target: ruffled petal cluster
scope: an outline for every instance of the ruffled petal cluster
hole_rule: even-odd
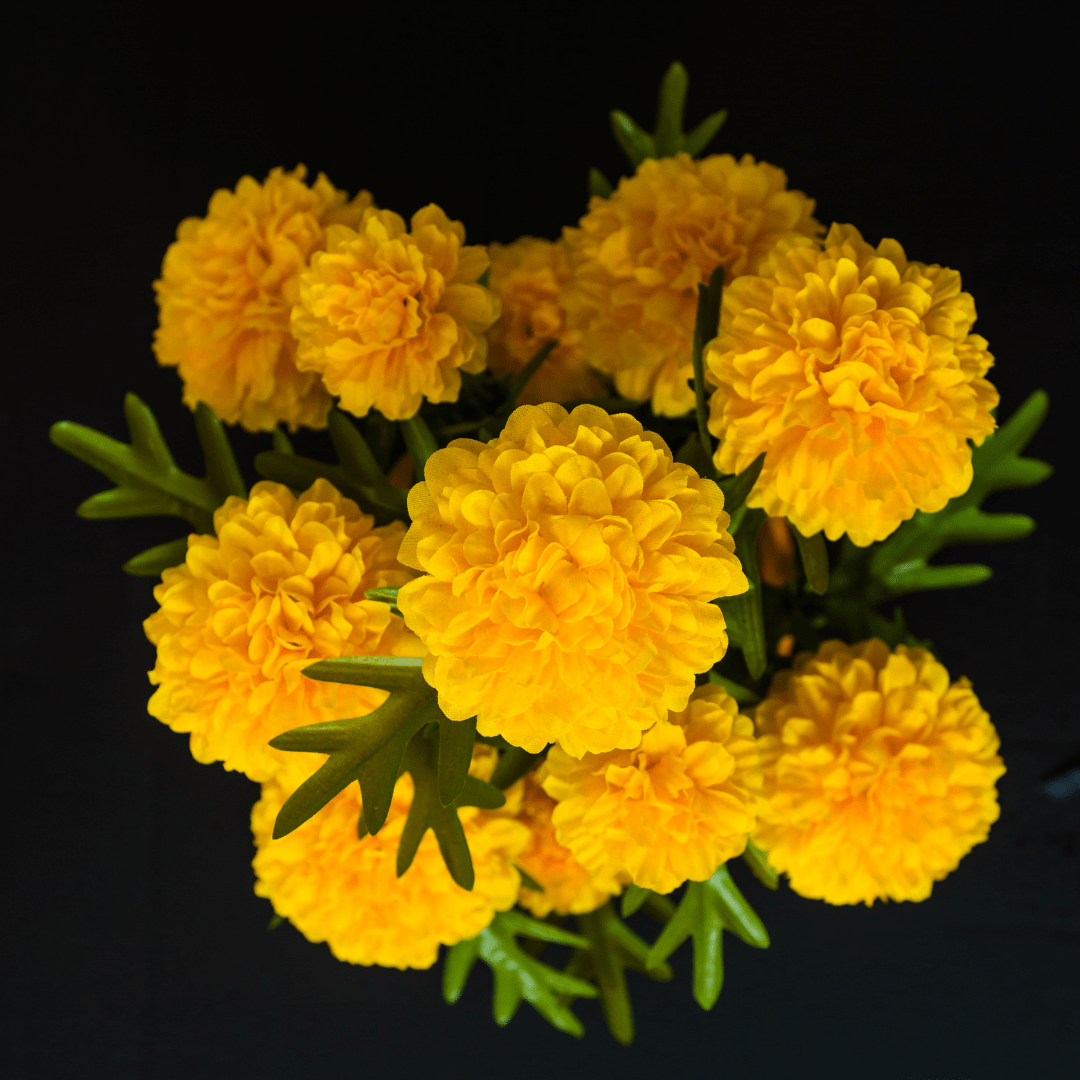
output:
[[[513,864],[529,842],[529,827],[514,819],[514,792],[508,792],[508,806],[494,813],[467,806],[458,811],[473,863],[476,883],[470,892],[458,886],[449,875],[432,830],[425,833],[410,867],[399,879],[396,872],[397,851],[413,795],[412,778],[406,773],[397,782],[388,818],[379,833],[358,838],[357,823],[362,808],[358,784],[351,784],[314,817],[280,840],[271,839],[275,817],[291,791],[279,781],[264,785],[262,797],[252,811],[252,827],[258,851],[253,862],[257,877],[256,894],[268,898],[278,914],[289,919],[311,942],[326,942],[334,956],[346,962],[400,968],[428,968],[435,962],[440,944],[450,945],[475,936],[489,924],[495,913],[514,906],[521,880]],[[491,776],[496,754],[489,746],[476,746],[471,772],[483,779]]]
[[[147,637],[158,649],[150,681],[157,686],[148,710],[174,730],[191,733],[191,754],[202,763],[217,761],[258,781],[272,778],[288,756],[265,745],[278,734],[295,726],[367,714],[387,699],[386,691],[307,679],[302,668],[317,660],[347,655],[421,655],[419,643],[387,604],[366,600],[365,589],[403,584],[415,576],[396,561],[404,529],[402,522],[380,527],[322,478],[297,499],[282,484],[256,483],[248,500],[231,497],[215,513],[215,536],[190,535],[185,563],[165,571],[153,595],[161,607],[143,623]]]
[[[519,394],[517,404],[540,404],[547,401],[570,402],[602,397],[607,391],[603,380],[587,363],[581,345],[581,332],[567,328],[559,297],[560,290],[571,278],[566,244],[524,236],[510,245],[490,244],[489,251],[491,262],[489,285],[501,301],[502,313],[489,332],[489,365],[497,376],[520,372],[546,342],[556,340],[560,342]]]
[[[1005,770],[997,751],[1000,739],[966,679],[950,683],[948,672],[926,649],[898,647],[892,653],[884,642],[873,639],[851,647],[834,640],[796,658],[794,668],[776,675],[767,698],[755,711],[764,779],[764,799],[754,838],[775,868],[788,874],[795,892],[835,904],[873,903],[875,899],[922,901],[930,895],[933,882],[944,878],[974,845],[985,840],[999,813],[995,783]]]
[[[699,283],[707,282],[717,266],[724,265],[726,280],[756,271],[777,241],[796,235],[816,238],[822,229],[813,217],[814,201],[799,191],[788,190],[784,171],[745,154],[739,161],[730,155],[714,155],[699,161],[683,155],[643,161],[633,178],[624,178],[609,198],[593,197],[578,228],[564,231],[571,253],[573,276],[561,294],[570,328],[581,332],[584,351],[591,365],[614,377],[619,393],[636,400],[651,399],[656,414],[679,416],[694,407],[691,353]]]
[[[752,722],[722,689],[707,684],[695,692],[687,708],[645,731],[637,748],[574,759],[554,746],[539,774],[545,791],[558,802],[552,816],[558,841],[567,847],[602,888],[629,882],[665,894],[688,880],[706,881],[722,863],[742,852],[753,827],[762,780]]]
[[[452,719],[478,718],[478,730],[536,753],[555,740],[571,755],[635,747],[642,731],[672,710],[685,708],[697,673],[709,669],[727,650],[724,616],[712,599],[745,591],[748,584],[736,557],[720,488],[674,460],[667,445],[628,414],[612,415],[586,404],[569,413],[557,404],[518,407],[498,437],[487,443],[458,439],[428,458],[424,481],[411,488],[408,505],[413,524],[401,546],[400,561],[427,572],[399,592],[398,606],[427,649],[423,674],[439,693],[440,707]]]
[[[183,400],[191,408],[203,401],[225,422],[240,424],[249,431],[269,430],[279,423],[323,428],[331,401],[317,374],[298,372],[295,362],[296,344],[290,329],[290,312],[299,295],[299,278],[312,253],[325,247],[327,227],[334,224],[356,225],[372,202],[370,193],[362,190],[351,202],[321,174],[311,188],[303,182],[307,170],[301,165],[290,173],[275,167],[262,185],[250,176],[242,178],[234,192],[222,189],[212,196],[206,218],[185,218],[164,258],[161,279],[154,283],[160,314],[153,348],[160,364],[177,367],[184,385]]]
[[[845,533],[860,547],[884,538],[918,510],[934,513],[971,484],[971,439],[978,444],[993,430],[998,393],[983,376],[994,362],[983,337],[970,333],[976,311],[955,270],[908,261],[898,242],[884,239],[875,250],[851,225],[833,225],[822,250],[805,238],[783,241],[757,276],[738,277],[724,293],[720,336],[708,346],[705,357],[711,381],[718,387],[711,400],[710,430],[722,440],[715,460],[722,471],[741,472],[763,451],[768,456],[748,503],[789,520],[806,536],[822,531],[832,540]]]
[[[543,918],[553,911],[560,915],[588,913],[599,907],[614,893],[620,891],[621,886],[610,878],[602,884],[594,880],[568,849],[558,842],[552,816],[556,803],[543,789],[535,773],[525,777],[525,790],[519,819],[529,827],[531,834],[530,844],[517,860],[517,865],[543,888],[542,892],[523,886],[517,901],[539,918]]]
[[[327,250],[316,255],[301,279],[299,300],[292,313],[292,329],[299,342],[298,368],[318,373],[344,409],[363,417],[373,406],[391,420],[413,417],[425,397],[431,402],[456,401],[460,389],[461,371],[476,372],[485,367],[487,345],[484,334],[499,315],[498,298],[477,281],[490,264],[484,247],[464,246],[465,228],[433,204],[412,215],[410,233],[399,214],[370,210],[356,229],[340,226],[328,231]]]

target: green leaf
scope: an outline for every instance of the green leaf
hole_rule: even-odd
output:
[[[738,704],[750,706],[756,704],[761,698],[752,690],[741,685],[714,670],[710,670],[708,674],[709,680],[716,685],[721,686]]]
[[[749,582],[749,591],[736,596],[722,598],[719,602],[726,618],[731,621],[748,670],[754,680],[760,679],[765,671],[768,659],[762,605],[762,592],[756,552],[756,536],[766,516],[762,509],[751,509],[744,512],[734,534],[735,550]]]
[[[769,945],[768,933],[732,881],[725,866],[721,866],[707,882],[690,882],[674,915],[652,946],[647,962],[652,965],[662,963],[688,938],[693,938],[693,992],[695,999],[702,1008],[708,1010],[715,1005],[723,985],[722,932],[726,928],[754,947],[763,948]]]
[[[406,445],[413,459],[416,478],[423,478],[426,464],[431,455],[438,449],[438,444],[420,413],[418,411],[413,417],[400,421],[401,426]]]
[[[766,852],[756,846],[752,841],[748,841],[742,857],[751,870],[761,883],[771,890],[777,890],[779,881],[778,871],[769,864]]]
[[[799,530],[792,525],[791,529],[796,541],[808,583],[815,593],[822,595],[827,591],[829,576],[828,554],[825,546],[824,535],[821,531],[810,537],[804,537]]]
[[[671,969],[663,963],[647,965],[651,947],[624,924],[609,900],[604,906],[590,913],[577,916],[580,929],[589,942],[582,966],[593,974],[598,984],[601,1003],[607,1024],[614,1038],[625,1045],[632,1043],[634,1033],[633,1012],[626,983],[625,972],[627,968],[644,973],[660,981],[668,981],[672,976]]]
[[[715,137],[727,119],[728,113],[727,109],[721,109],[704,120],[691,132],[684,136],[682,149],[693,158],[699,157],[708,145]]]
[[[389,604],[391,609],[392,614],[400,616],[401,612],[397,605],[397,598],[399,587],[377,587],[365,591],[365,599]]]
[[[272,432],[272,448],[274,452],[285,454],[291,454],[295,453],[291,440],[285,430],[279,425],[274,428]]]
[[[720,480],[719,485],[725,496],[725,510],[733,519],[740,508],[745,505],[745,501],[757,480],[763,467],[766,455],[762,453],[756,458],[742,472]]]
[[[89,518],[108,518],[138,516],[177,516],[186,520],[201,534],[213,534],[213,513],[228,494],[221,485],[231,482],[227,470],[220,461],[208,464],[208,477],[200,479],[184,472],[176,465],[151,410],[136,395],[128,393],[124,401],[124,411],[131,440],[128,445],[82,425],[62,421],[51,426],[50,437],[54,444],[108,477],[117,487],[85,500],[77,510],[78,515]],[[212,448],[219,449],[211,432],[209,441]],[[205,446],[207,437],[200,431]]]
[[[704,346],[716,335],[719,323],[724,273],[724,268],[719,266],[714,269],[707,284],[699,283],[694,335],[692,349],[692,360],[695,394],[695,408],[699,445],[705,452],[704,456],[708,461],[708,471],[704,474],[708,479],[718,480],[713,460],[712,440],[708,430],[708,414],[703,355]]]
[[[597,989],[584,980],[549,967],[520,948],[515,936],[527,936],[537,940],[587,948],[589,943],[585,939],[512,911],[497,914],[490,925],[475,938],[458,944],[450,950],[444,963],[443,989],[445,999],[452,1004],[459,999],[476,959],[482,959],[492,970],[495,983],[494,1016],[500,1026],[508,1023],[521,999],[527,1001],[557,1029],[579,1037],[585,1032],[581,1023],[559,996],[596,998]]]
[[[275,913],[271,918],[266,929],[269,931],[273,931],[287,921],[286,917]]]
[[[523,776],[530,772],[543,757],[543,754],[531,754],[521,748],[512,746],[501,753],[491,779],[492,785],[501,790],[505,790]]]
[[[518,395],[522,392],[538,369],[548,358],[559,343],[557,339],[544,342],[522,370],[513,379],[508,388],[506,399],[501,412],[508,416],[516,406]]]
[[[346,656],[316,662],[303,668],[304,675],[311,679],[372,687],[391,691],[400,690],[419,692],[429,690],[422,671],[423,658],[378,656]]]
[[[207,482],[222,503],[231,495],[246,499],[248,493],[224,429],[214,412],[206,404],[199,402],[194,411],[195,426],[203,453],[207,471]]]
[[[476,717],[461,721],[450,720],[440,710],[439,727],[438,790],[440,803],[444,808],[454,802],[461,794],[469,773],[476,733]]]
[[[980,583],[992,577],[992,570],[987,566],[979,564],[969,564],[934,567],[926,566],[923,560],[919,559],[893,567],[884,579],[884,583],[894,596],[910,592],[968,586]]]
[[[614,190],[613,186],[603,173],[598,169],[594,167],[589,170],[587,185],[589,195],[604,198],[609,198]]]
[[[613,110],[610,114],[611,127],[616,140],[626,156],[632,168],[636,169],[645,159],[657,157],[653,138],[626,114],[618,110]]]
[[[183,537],[153,547],[133,557],[123,564],[122,569],[133,576],[159,576],[163,570],[180,565],[185,561],[188,547],[188,537]]]
[[[686,98],[688,89],[688,75],[684,66],[677,61],[672,63],[663,77],[660,85],[657,112],[657,121],[654,139],[656,154],[661,157],[673,156],[683,150],[683,122]]]
[[[621,898],[621,915],[625,918],[629,917],[638,911],[646,901],[650,891],[631,883],[625,889]]]
[[[515,864],[515,868],[518,872],[521,880],[521,887],[543,893],[546,889],[539,883],[520,866]]]

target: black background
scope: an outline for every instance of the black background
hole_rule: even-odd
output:
[[[70,17],[48,12],[6,46],[13,135],[7,141],[4,400],[6,711],[4,893],[17,903],[4,925],[10,998],[0,1074],[18,1077],[259,1078],[395,1074],[497,1077],[696,1075],[919,1078],[1074,1076],[1077,1065],[1080,798],[1058,803],[1041,793],[1040,777],[1080,749],[1075,670],[1076,566],[1072,539],[1076,261],[1073,60],[1047,4],[1014,5],[1006,22],[984,5],[772,5],[526,7],[374,5],[172,9],[168,24],[144,9]],[[1032,513],[1040,528],[1023,543],[948,555],[990,562],[997,576],[973,590],[923,596],[907,606],[914,631],[932,639],[955,677],[967,673],[1003,736],[1002,820],[926,903],[836,909],[736,876],[773,935],[766,953],[727,939],[727,983],[716,1009],[704,1014],[689,997],[689,948],[676,955],[677,982],[662,987],[631,976],[639,1036],[632,1050],[611,1041],[594,1002],[577,1006],[589,1031],[581,1043],[552,1030],[525,1006],[506,1030],[490,1020],[490,976],[479,967],[456,1007],[441,1003],[439,970],[405,973],[345,966],[286,926],[268,935],[269,904],[253,895],[248,811],[258,792],[244,777],[194,763],[184,740],[145,714],[152,653],[139,624],[153,609],[151,582],[118,571],[127,556],[178,534],[175,521],[83,522],[71,511],[102,482],[46,441],[49,422],[71,418],[124,438],[121,397],[130,388],[152,405],[183,466],[200,467],[175,372],[157,369],[149,347],[156,316],[150,284],[181,217],[203,213],[212,190],[300,161],[406,215],[432,200],[465,223],[473,242],[553,235],[583,212],[586,169],[623,172],[605,115],[618,106],[651,126],[658,77],[676,57],[690,69],[689,123],[726,104],[732,117],[712,149],[771,160],[818,201],[818,218],[854,222],[871,242],[896,236],[912,258],[959,268],[994,354],[1004,417],[1038,386],[1051,392],[1051,417],[1029,450],[1059,470],[1043,488],[997,495],[990,507]],[[268,438],[235,439],[246,462]]]

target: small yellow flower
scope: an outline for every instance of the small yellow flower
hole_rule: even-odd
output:
[[[736,557],[720,488],[674,460],[667,445],[628,414],[609,415],[596,406],[582,405],[570,413],[557,404],[518,407],[499,436],[488,443],[459,439],[429,457],[424,478],[409,493],[409,512],[414,522],[401,546],[400,561],[428,573],[401,589],[397,601],[408,625],[428,648],[423,675],[438,690],[441,709],[455,721],[477,715],[479,730],[536,753],[555,739],[571,755],[637,746],[641,732],[673,708],[685,708],[697,674],[724,656],[727,646],[724,617],[712,599],[745,591],[748,584]]]
[[[605,396],[607,391],[603,380],[587,363],[580,343],[580,332],[568,329],[558,297],[560,290],[571,277],[565,244],[524,236],[510,245],[490,244],[490,287],[501,300],[502,314],[489,333],[489,365],[497,376],[520,372],[546,341],[560,342],[519,394],[516,404],[540,404],[547,401],[570,402]]]
[[[558,841],[570,849],[601,888],[629,882],[666,894],[686,881],[706,881],[722,863],[744,851],[753,823],[762,780],[752,723],[722,689],[707,684],[694,693],[687,709],[659,722],[643,734],[639,747],[575,759],[553,747],[539,773],[545,791],[559,802],[552,815]]]
[[[358,784],[351,784],[318,814],[282,839],[272,840],[273,823],[291,788],[277,781],[266,784],[251,817],[257,852],[253,862],[257,878],[255,894],[268,898],[278,914],[288,918],[311,942],[326,942],[335,958],[356,964],[425,969],[435,962],[440,944],[451,945],[479,934],[497,913],[514,906],[521,880],[513,864],[529,842],[529,828],[514,818],[514,792],[508,792],[508,806],[493,813],[466,806],[458,811],[474,866],[475,884],[468,892],[452,881],[432,831],[426,832],[410,868],[398,879],[396,872],[397,850],[414,792],[410,774],[398,779],[387,821],[377,835],[357,838],[357,823],[362,808]],[[484,780],[491,775],[496,754],[489,746],[476,746],[471,772]]]
[[[325,246],[327,225],[357,223],[373,199],[363,190],[351,202],[321,174],[311,188],[303,182],[307,170],[300,164],[291,174],[275,167],[263,184],[246,175],[232,192],[222,189],[212,196],[206,218],[185,218],[165,256],[161,278],[154,285],[161,314],[153,348],[160,364],[177,367],[184,385],[183,400],[191,408],[203,401],[225,422],[240,424],[249,431],[270,430],[280,421],[296,431],[297,426],[324,427],[331,400],[316,374],[298,372],[295,365],[295,343],[290,330],[290,312],[299,294],[299,276],[313,252]]]
[[[499,315],[498,298],[476,281],[488,267],[488,256],[481,246],[464,246],[465,228],[433,204],[413,214],[409,233],[401,216],[389,211],[369,211],[356,229],[341,226],[328,230],[327,250],[316,255],[301,278],[300,296],[292,315],[292,329],[299,342],[297,364],[300,370],[319,372],[330,392],[341,397],[341,407],[362,417],[374,406],[391,420],[413,417],[425,397],[431,402],[456,401],[460,389],[461,371],[478,372],[485,367],[487,343],[484,334]]]
[[[594,880],[569,850],[558,842],[552,820],[555,801],[543,791],[536,773],[526,776],[523,802],[518,818],[531,829],[531,842],[516,862],[535,882],[543,887],[543,891],[522,887],[518,902],[539,918],[543,918],[553,911],[561,915],[588,913],[599,907],[614,893],[620,891],[620,884],[610,880],[602,886]]]
[[[829,640],[815,654],[799,654],[793,669],[776,674],[767,699],[757,708],[758,744],[764,772],[764,799],[754,837],[776,869],[787,873],[795,892],[834,904],[873,903],[874,899],[923,900],[930,895],[932,883],[945,877],[974,845],[985,840],[999,813],[995,783],[1005,770],[997,751],[1000,739],[965,678],[950,684],[947,670],[924,649],[899,646],[892,653],[884,642],[874,639],[852,646]]]
[[[845,533],[860,547],[886,537],[917,510],[935,512],[969,487],[972,477],[970,438],[978,444],[993,430],[997,391],[983,376],[994,362],[984,338],[970,332],[976,309],[955,271],[908,261],[898,242],[884,239],[874,250],[851,225],[833,225],[822,252],[809,239],[784,240],[757,276],[739,277],[724,293],[720,335],[705,350],[709,377],[718,388],[711,398],[710,430],[722,440],[715,460],[722,472],[740,472],[765,451],[765,465],[747,503],[789,520],[806,536],[823,530],[831,540]]]
[[[396,561],[405,528],[401,522],[373,529],[373,520],[321,478],[296,500],[285,486],[267,482],[256,483],[249,500],[231,497],[215,513],[215,536],[190,535],[185,563],[164,572],[154,594],[161,608],[143,623],[147,637],[158,649],[150,681],[157,686],[148,711],[176,731],[191,733],[191,754],[202,763],[218,760],[258,781],[271,779],[290,755],[269,748],[268,741],[291,727],[367,714],[387,699],[386,691],[307,679],[301,672],[310,662],[343,655],[420,655],[420,645],[387,604],[366,600],[365,589],[403,584],[414,575]]]
[[[778,239],[798,235],[817,237],[822,229],[812,215],[815,202],[799,191],[787,190],[784,171],[746,155],[739,161],[730,155],[714,155],[697,162],[683,154],[641,163],[634,177],[623,179],[610,198],[593,197],[578,228],[565,230],[574,275],[561,294],[569,328],[580,331],[585,354],[592,365],[614,377],[618,392],[637,401],[651,398],[654,412],[677,417],[694,407],[691,354],[699,283],[707,282],[717,266],[724,265],[726,280],[756,271]]]

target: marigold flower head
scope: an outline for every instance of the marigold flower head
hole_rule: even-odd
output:
[[[580,343],[580,332],[568,329],[559,299],[559,291],[571,278],[566,244],[523,236],[510,245],[490,244],[489,251],[491,262],[489,285],[501,301],[502,313],[489,332],[489,365],[497,376],[520,372],[546,342],[556,340],[560,342],[518,395],[517,404],[540,404],[547,401],[570,402],[603,396],[607,392],[603,380],[587,363]]]
[[[363,190],[351,202],[321,174],[310,188],[303,181],[307,171],[301,164],[289,174],[275,167],[263,184],[246,175],[233,192],[219,189],[211,198],[206,218],[185,218],[164,258],[161,279],[154,283],[160,314],[153,348],[160,364],[177,367],[184,385],[183,400],[190,408],[203,401],[225,422],[240,424],[249,431],[269,430],[281,421],[295,431],[298,425],[323,427],[332,400],[316,374],[298,372],[295,365],[296,344],[290,329],[290,312],[299,295],[299,276],[313,252],[325,246],[327,225],[357,223],[373,199]]]
[[[776,674],[766,700],[757,707],[758,745],[764,773],[764,798],[754,838],[776,869],[787,873],[795,892],[834,904],[873,903],[874,899],[923,900],[930,895],[933,881],[943,879],[975,844],[984,841],[999,812],[994,782],[1004,773],[997,734],[965,678],[950,684],[948,672],[926,649],[898,646],[892,653],[884,642],[874,639],[853,646],[827,640],[815,654],[799,654],[792,669]]]
[[[272,778],[288,756],[265,745],[290,727],[366,714],[386,700],[386,691],[311,680],[301,675],[304,667],[317,660],[345,655],[420,655],[420,645],[388,605],[364,599],[365,589],[402,584],[414,575],[397,562],[397,551],[405,531],[402,522],[380,527],[322,478],[297,499],[282,484],[256,483],[248,500],[231,496],[215,513],[215,536],[190,535],[185,563],[164,572],[154,594],[161,607],[143,623],[147,637],[158,649],[150,681],[158,687],[148,706],[150,713],[177,731],[191,733],[191,754],[202,763],[218,760],[258,781]]]
[[[558,842],[551,815],[557,804],[543,789],[535,772],[526,776],[522,807],[518,816],[531,830],[530,844],[517,860],[517,865],[543,888],[542,892],[523,886],[517,901],[541,919],[553,911],[561,915],[588,913],[599,907],[614,893],[620,891],[621,885],[610,879],[602,884],[595,881],[568,849]]]
[[[511,800],[503,810],[490,812],[467,806],[458,811],[476,874],[471,892],[453,882],[432,831],[426,833],[408,870],[398,879],[396,872],[397,851],[413,794],[412,776],[404,773],[397,782],[388,818],[379,833],[358,838],[357,823],[362,808],[358,784],[351,784],[314,817],[283,838],[271,840],[275,817],[291,791],[288,786],[277,781],[264,785],[262,797],[252,811],[252,828],[258,850],[253,862],[257,877],[256,894],[268,898],[278,914],[287,918],[312,942],[326,942],[336,958],[356,964],[425,969],[436,961],[439,944],[450,945],[475,936],[489,924],[495,913],[514,906],[521,879],[513,864],[529,842],[529,829],[512,816]],[[476,746],[471,773],[485,779],[491,776],[496,752],[487,746]]]
[[[486,366],[486,331],[499,315],[498,298],[477,281],[489,265],[484,247],[464,246],[465,228],[433,204],[413,214],[410,233],[401,217],[390,211],[369,211],[356,229],[341,226],[328,230],[327,250],[316,255],[301,278],[299,299],[292,313],[292,329],[299,342],[298,369],[320,373],[329,391],[341,397],[341,407],[361,417],[375,406],[390,420],[413,417],[425,397],[431,402],[456,401],[460,388],[460,371],[478,372]]]
[[[438,690],[441,709],[454,720],[477,716],[480,734],[500,736],[534,753],[556,739],[571,756],[637,746],[639,733],[673,708],[685,708],[697,672],[709,669],[727,650],[726,622],[712,599],[745,591],[747,582],[734,552],[720,488],[674,460],[665,442],[628,414],[610,415],[595,406],[581,405],[572,411],[552,404],[518,407],[499,436],[488,443],[460,439],[429,457],[424,479],[409,492],[409,511],[413,521],[398,558],[428,573],[399,591],[398,606],[427,649],[423,675]]]
[[[806,536],[823,530],[831,540],[845,533],[860,547],[884,538],[918,509],[934,513],[969,487],[972,477],[970,438],[978,444],[993,430],[997,390],[983,377],[993,362],[985,339],[969,332],[975,317],[974,303],[954,270],[909,261],[897,241],[883,240],[875,250],[851,225],[833,225],[822,251],[808,239],[783,240],[758,275],[736,279],[724,293],[720,336],[707,347],[705,359],[716,390],[711,399],[710,430],[722,440],[715,459],[720,470],[739,473],[764,451],[765,465],[747,503],[788,519]]]
[[[545,791],[558,801],[553,816],[558,842],[568,847],[600,886],[629,882],[666,894],[688,880],[706,881],[724,861],[743,852],[755,819],[756,802],[762,781],[751,719],[738,714],[737,704],[720,688],[706,684],[695,692],[686,709],[658,722],[643,734],[638,747],[575,759],[554,746],[539,774]]]
[[[591,364],[614,377],[619,393],[636,400],[651,398],[655,413],[678,416],[694,407],[691,354],[699,283],[707,282],[717,266],[724,265],[726,280],[757,270],[777,240],[794,235],[818,236],[822,228],[812,216],[815,202],[799,191],[788,190],[784,171],[745,154],[739,161],[727,153],[693,161],[686,153],[671,157],[644,160],[633,178],[623,178],[610,198],[593,197],[578,228],[564,230],[571,252],[573,277],[561,294],[570,327],[581,332],[584,351]]]

